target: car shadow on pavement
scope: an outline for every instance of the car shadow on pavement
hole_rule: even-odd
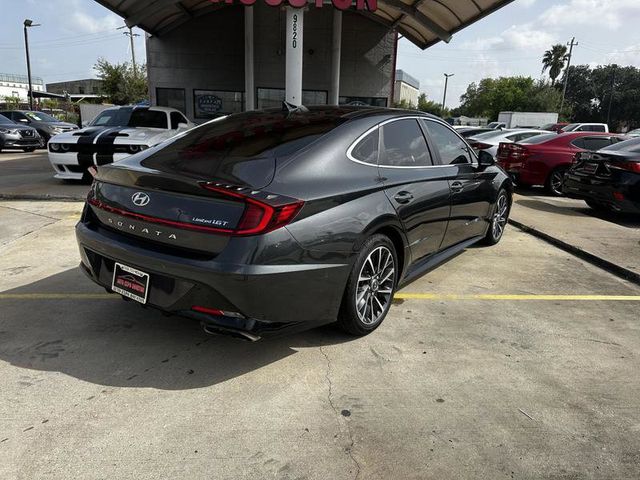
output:
[[[530,199],[519,199],[515,202],[521,206],[541,211],[569,216],[578,216],[585,215],[629,228],[640,228],[640,216],[629,214],[619,213],[612,211],[597,211],[585,205],[584,207],[557,205],[540,200]]]
[[[301,349],[341,343],[356,340],[331,326],[322,327],[288,336],[263,340],[253,343],[224,336],[211,336],[203,332],[198,323],[189,319],[165,316],[156,310],[143,308],[133,302],[125,302],[115,295],[99,295],[105,292],[89,282],[77,267],[19,288],[2,292],[6,296],[0,300],[0,359],[21,368],[57,372],[99,385],[123,387],[146,387],[168,390],[181,390],[211,386],[285,359]],[[98,294],[101,298],[41,298],[42,293],[63,293]],[[20,294],[21,298],[10,298],[5,294]]]

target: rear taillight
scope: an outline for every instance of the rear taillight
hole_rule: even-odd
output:
[[[525,147],[521,145],[513,143],[507,143],[503,142],[499,144],[498,157],[503,160],[524,160],[530,155],[530,151]]]
[[[470,145],[473,148],[478,150],[482,150],[487,149],[492,147],[492,145],[481,142],[471,142]]]
[[[234,235],[255,235],[269,232],[281,227],[291,222],[303,206],[305,202],[297,200],[288,202],[283,204],[272,205],[243,194],[235,190],[223,186],[208,184],[203,184],[204,188],[222,195],[243,201],[246,205],[242,216],[236,228],[229,232]]]
[[[640,161],[613,160],[606,162],[607,167],[610,168],[630,171],[636,173],[640,173]]]

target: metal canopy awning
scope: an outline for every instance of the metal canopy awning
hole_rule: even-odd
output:
[[[448,42],[453,34],[508,4],[514,0],[378,0],[376,12],[351,10],[391,29],[395,29],[413,43],[423,49],[442,41]],[[207,14],[214,10],[229,7],[223,3],[213,3],[209,0],[94,0],[124,18],[128,26],[137,26],[150,34],[160,36],[178,27],[192,18]],[[324,8],[333,8],[329,4]]]

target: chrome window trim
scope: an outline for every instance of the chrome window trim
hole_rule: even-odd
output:
[[[356,163],[370,167],[394,169],[418,169],[441,168],[449,168],[458,166],[458,164],[417,166],[393,166],[368,163],[357,159],[353,157],[352,152],[361,140],[365,138],[365,137],[386,124],[402,120],[411,119],[419,120],[422,119],[437,122],[447,127],[452,131],[466,144],[464,138],[457,134],[449,125],[442,121],[425,116],[417,115],[412,116],[404,116],[385,120],[368,129],[354,140],[347,150],[346,154],[348,159]],[[471,152],[471,148],[468,151],[472,159],[476,157]],[[472,162],[468,165],[477,166],[478,162]],[[424,141],[428,144],[426,137]],[[378,148],[378,157],[380,152]]]

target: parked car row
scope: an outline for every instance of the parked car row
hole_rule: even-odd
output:
[[[537,135],[518,142],[500,142],[496,156],[497,162],[513,179],[520,188],[536,185],[543,185],[551,195],[564,195],[585,200],[591,208],[606,209],[622,212],[640,213],[640,138],[600,132],[577,131],[558,134],[552,133]]]
[[[31,152],[44,145],[44,141],[37,131],[32,127],[20,125],[10,120],[2,115],[0,115],[0,152],[4,149],[13,149],[22,150],[26,152]]]

